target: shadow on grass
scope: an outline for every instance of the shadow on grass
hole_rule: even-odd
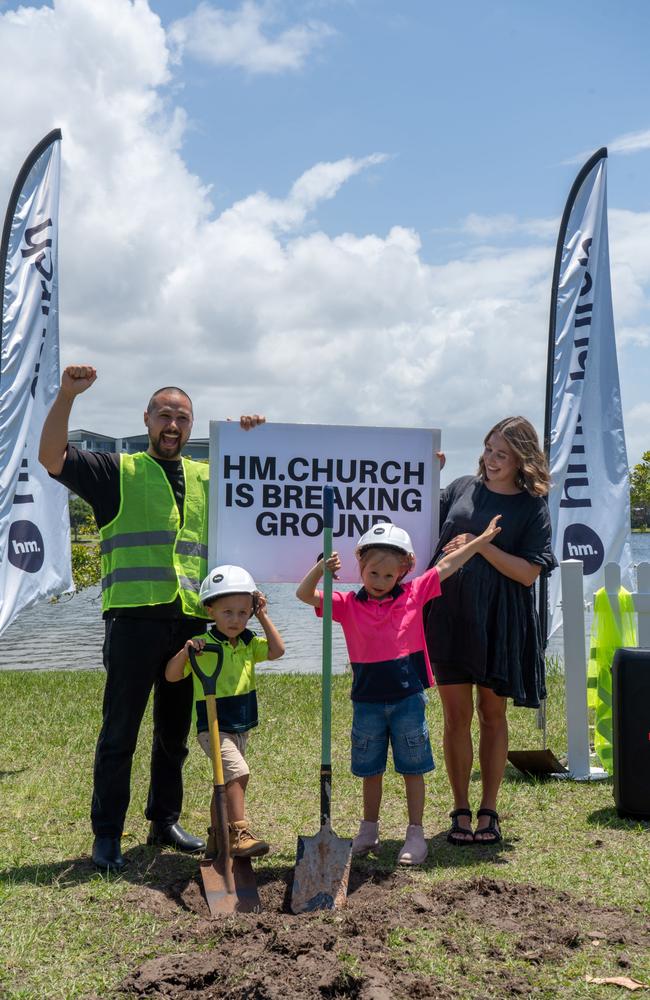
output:
[[[29,884],[62,888],[86,883],[95,879],[104,879],[114,882],[118,880],[163,891],[183,880],[188,881],[198,876],[200,855],[189,855],[169,850],[160,851],[154,847],[139,845],[123,851],[126,864],[121,873],[106,873],[96,869],[89,856],[68,859],[57,862],[49,862],[5,868],[0,872],[0,884],[10,885]],[[270,865],[258,871],[258,879],[262,884],[282,877],[287,865],[283,863],[276,866]]]
[[[368,873],[367,882],[373,877],[389,876],[397,872],[404,874],[410,870],[415,872],[446,868],[476,867],[490,861],[496,865],[508,864],[507,854],[515,850],[514,842],[505,839],[495,845],[482,845],[477,842],[471,842],[464,846],[454,846],[447,841],[447,832],[444,831],[428,839],[429,847],[428,856],[422,865],[412,867],[398,865],[397,857],[403,842],[399,840],[382,840],[379,851],[364,858],[353,859],[353,869]]]
[[[605,827],[611,829],[630,830],[635,829],[650,830],[650,819],[645,819],[629,817],[622,817],[618,815],[617,810],[613,807],[608,807],[594,811],[587,816],[587,822],[590,826]]]
[[[138,845],[124,850],[125,868],[119,873],[105,873],[96,869],[89,856],[5,868],[0,871],[0,885],[32,885],[63,889],[100,879],[112,882],[120,881],[172,894],[178,901],[180,888],[199,877],[199,857],[143,845]],[[482,846],[476,843],[461,848],[448,844],[444,831],[429,839],[429,853],[424,863],[414,868],[413,872],[447,868],[470,868],[490,862],[496,866],[508,864],[507,854],[515,850],[513,842],[505,840],[496,845]],[[352,894],[368,883],[382,884],[399,874],[405,874],[410,868],[397,864],[397,857],[403,841],[387,839],[382,842],[379,852],[364,858],[353,859],[348,892]],[[276,882],[285,884],[283,910],[288,911],[292,892],[294,865],[281,857],[275,862],[256,867],[257,884],[261,887]],[[593,814],[593,822],[630,828],[630,822],[618,819],[612,809]]]
[[[0,771],[0,780],[19,774],[27,770],[26,766],[12,770]]]
[[[547,773],[533,774],[529,772],[522,772],[509,763],[506,767],[503,779],[503,783],[516,785],[521,784],[532,785],[542,783],[553,782],[570,780],[568,775],[560,775],[559,777],[554,773]]]

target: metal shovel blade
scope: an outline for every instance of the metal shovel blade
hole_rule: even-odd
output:
[[[230,914],[237,912],[259,912],[261,908],[255,877],[250,860],[246,858],[234,858],[227,856],[223,858],[205,859],[200,864],[200,871],[206,899],[211,915]]]
[[[521,772],[533,776],[541,776],[553,774],[564,774],[568,773],[567,769],[559,762],[551,750],[547,748],[542,750],[518,751],[508,751],[508,761]]]
[[[291,910],[295,914],[317,910],[339,908],[345,906],[352,855],[352,839],[339,838],[333,831],[328,819],[315,836],[298,836],[297,855],[291,901]]]

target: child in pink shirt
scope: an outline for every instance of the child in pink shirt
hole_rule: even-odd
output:
[[[379,815],[389,739],[392,747],[395,769],[404,776],[409,821],[405,842],[399,853],[398,862],[405,865],[421,864],[429,852],[422,828],[425,792],[424,774],[434,769],[434,765],[425,715],[426,689],[434,683],[425,643],[422,616],[423,605],[440,595],[440,582],[464,564],[499,533],[498,516],[491,521],[483,534],[441,559],[435,567],[409,582],[401,582],[416,564],[411,540],[406,531],[388,523],[379,523],[363,535],[355,549],[363,587],[357,592],[333,592],[333,617],[343,628],[353,673],[352,773],[363,778],[363,819],[353,843],[353,854],[362,855],[379,846]],[[317,615],[322,616],[322,593],[316,588],[325,568],[336,575],[341,563],[336,552],[326,563],[321,559],[307,574],[296,591],[298,598],[315,607]]]

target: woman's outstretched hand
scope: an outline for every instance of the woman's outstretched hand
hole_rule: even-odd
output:
[[[467,532],[458,535],[453,538],[443,547],[442,551],[446,554],[452,553],[475,539],[477,536],[471,533]]]

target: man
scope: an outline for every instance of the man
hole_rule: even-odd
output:
[[[118,871],[126,864],[119,845],[130,796],[130,773],[139,730],[152,687],[154,724],[149,794],[145,814],[150,823],[147,844],[168,845],[194,854],[206,847],[202,840],[187,833],[178,823],[182,802],[182,766],[186,757],[192,705],[192,678],[174,685],[164,680],[165,664],[189,638],[204,631],[206,614],[198,599],[199,584],[207,573],[208,465],[179,457],[190,435],[193,422],[192,401],[182,389],[167,386],[154,393],[143,416],[149,438],[148,450],[134,455],[83,451],[68,443],[68,420],[76,397],[91,387],[98,375],[91,365],[67,366],[58,394],[45,421],[41,437],[39,459],[51,476],[92,505],[100,534],[103,615],[105,619],[104,664],[106,671],[102,725],[96,748],[91,816],[94,838],[91,858],[99,869]],[[240,418],[241,427],[247,431],[265,420],[256,415]]]

